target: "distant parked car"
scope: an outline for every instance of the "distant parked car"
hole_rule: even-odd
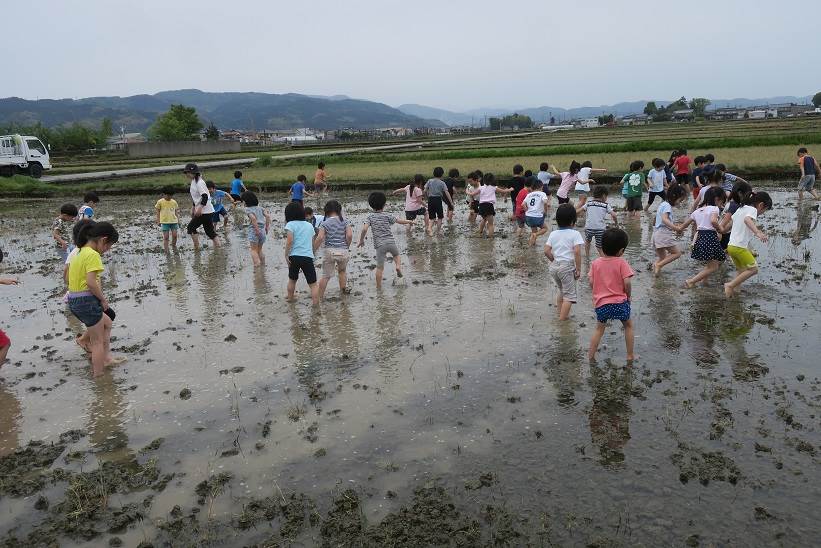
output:
[[[0,135],[0,176],[12,176],[17,173],[27,174],[35,178],[41,177],[44,171],[52,168],[48,148],[35,136],[22,136],[18,134],[11,135]]]

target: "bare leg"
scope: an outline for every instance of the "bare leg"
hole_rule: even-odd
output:
[[[494,225],[495,220],[495,216],[490,216],[490,217],[487,224],[487,229],[488,237],[493,237],[495,228]]]
[[[195,251],[200,249],[199,239],[197,234],[196,233],[191,235],[192,240]]]
[[[375,276],[376,286],[378,290],[381,289],[384,269],[384,265],[380,266],[377,266],[376,270],[375,271]]]
[[[318,305],[320,301],[319,297],[318,288],[318,284],[315,282],[309,285],[311,295],[312,303],[314,306]]]
[[[478,232],[480,236],[483,236],[487,222],[485,217],[482,217],[482,218],[479,225],[479,230]]]
[[[251,243],[249,246],[251,256],[253,264],[256,267],[260,266],[261,260],[259,254],[259,248],[258,244]]]
[[[338,272],[338,281],[339,285],[340,293],[345,293],[347,289],[347,274],[344,270]]]
[[[715,260],[710,260],[707,264],[697,275],[685,281],[685,285],[687,288],[691,288],[699,282],[703,280],[712,274],[717,271],[720,266],[720,262]]]
[[[324,297],[324,296],[328,282],[329,282],[329,278],[322,277],[319,281],[318,286],[318,297],[321,301]]]
[[[104,370],[106,358],[104,340],[105,335],[104,318],[108,317],[104,315],[97,324],[88,328],[90,339],[92,374],[95,377],[101,375]]]
[[[171,233],[171,244],[174,248],[175,247],[177,246],[178,234],[177,230],[172,230]]]
[[[403,273],[401,267],[401,258],[398,254],[397,256],[393,257],[397,277],[401,278],[403,277]]]
[[[169,251],[169,235],[168,231],[164,231],[162,232],[163,240],[163,245],[165,252]]]
[[[290,277],[288,282],[287,289],[287,293],[286,300],[292,302],[295,300],[294,296],[296,284],[296,280],[291,280]]]
[[[680,258],[682,254],[678,246],[660,249],[656,249],[659,259],[654,266],[654,273],[658,274],[664,266]],[[663,256],[659,253],[660,251],[667,256]]]
[[[745,281],[758,273],[758,267],[752,267],[754,268],[749,268],[738,273],[736,277],[731,281],[724,284],[724,288],[725,294],[728,298],[733,296],[737,287],[741,285]]]
[[[215,248],[221,246],[221,242],[219,237],[215,237],[212,241],[214,245]]]
[[[560,312],[559,319],[562,321],[568,320],[570,316],[571,309],[573,304],[571,301],[565,300],[563,299],[560,306]]]
[[[596,353],[601,340],[605,331],[606,324],[601,322],[597,322],[596,328],[591,339],[588,353],[588,357],[589,361],[594,362]]]
[[[1,368],[6,359],[8,352],[10,348],[10,344],[0,348],[0,366]]]
[[[631,319],[630,319],[623,322],[623,324],[625,335],[626,352],[627,354],[626,358],[628,362],[635,360],[634,349],[634,330],[633,323]]]

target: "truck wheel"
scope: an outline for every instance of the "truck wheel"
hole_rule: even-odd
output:
[[[41,164],[37,163],[32,163],[29,167],[29,172],[31,177],[39,179],[43,173],[43,169]]]

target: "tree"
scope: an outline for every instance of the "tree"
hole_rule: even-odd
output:
[[[693,98],[689,103],[689,108],[694,111],[694,115],[698,117],[704,117],[707,106],[711,104],[711,100],[704,98]]]
[[[204,127],[196,112],[195,108],[179,104],[177,105],[172,105],[168,111],[160,116],[148,130],[149,138],[156,141],[178,141],[197,140],[199,132]]]
[[[101,148],[106,146],[108,138],[113,135],[113,126],[112,121],[108,118],[104,118],[101,122],[100,128],[97,133],[96,140],[97,147]]]
[[[646,105],[644,109],[644,114],[650,116],[654,116],[658,113],[659,109],[654,101],[649,101]]]
[[[821,92],[818,92],[813,96],[812,101],[813,105],[817,108],[821,108]]]
[[[550,125],[553,126],[554,126],[556,122],[555,117],[551,116],[550,119]]]
[[[492,130],[500,130],[502,125],[502,119],[497,117],[490,117],[488,120],[489,128]]]
[[[615,119],[613,113],[601,116],[598,117],[598,121],[600,126],[606,126],[606,125],[614,123]]]
[[[217,128],[212,121],[209,126],[205,130],[205,138],[210,141],[214,141],[219,139],[220,135],[218,128]]]

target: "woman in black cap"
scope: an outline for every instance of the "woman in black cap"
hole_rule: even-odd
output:
[[[184,172],[190,180],[190,193],[193,201],[192,212],[192,218],[187,227],[188,234],[191,235],[195,250],[199,250],[199,242],[197,230],[201,225],[209,239],[211,239],[215,247],[219,247],[220,243],[218,236],[213,225],[212,216],[214,209],[206,183],[201,177],[200,171],[198,167],[195,163],[187,163],[184,169]]]

